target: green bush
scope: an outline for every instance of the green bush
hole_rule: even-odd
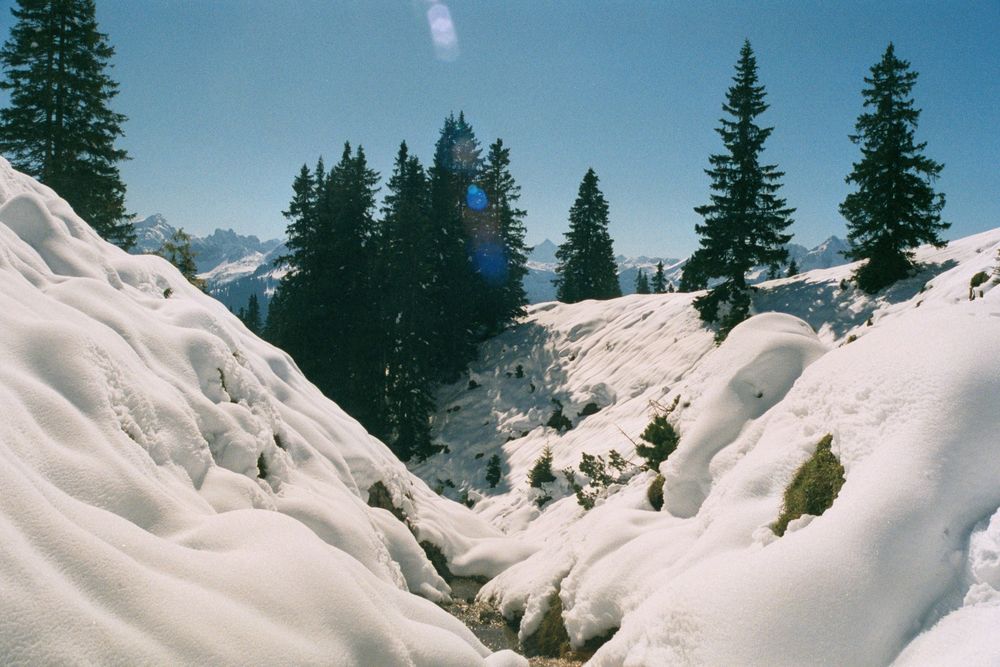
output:
[[[601,409],[596,402],[588,402],[578,414],[579,417],[586,417],[598,413]]]
[[[843,466],[831,450],[832,435],[828,434],[820,440],[814,453],[796,472],[784,495],[783,509],[776,522],[771,526],[774,533],[780,537],[784,534],[789,523],[805,514],[819,516],[831,507],[845,481]]]
[[[565,430],[569,430],[573,428],[573,424],[563,413],[563,408],[561,404],[556,401],[553,402],[556,402],[556,407],[546,424],[546,426],[553,428],[561,432]]]
[[[989,280],[989,275],[984,271],[980,271],[973,275],[970,281],[970,288],[974,289],[985,283]]]
[[[486,471],[486,480],[490,488],[495,488],[501,479],[502,473],[500,456],[498,454],[494,454],[488,461]]]
[[[663,489],[665,479],[662,475],[657,474],[650,484],[647,490],[647,499],[655,511],[661,511],[664,502]]]
[[[263,452],[261,452],[258,458],[257,462],[258,478],[267,480],[268,475],[268,468],[266,460]]]
[[[676,448],[679,442],[679,436],[674,428],[667,419],[667,415],[663,414],[656,416],[639,437],[650,444],[646,445],[640,444],[636,446],[636,453],[646,460],[646,467],[651,470],[657,471],[661,463],[666,460]]]
[[[528,477],[530,486],[534,488],[541,488],[542,484],[552,482],[556,479],[553,473],[552,468],[553,457],[550,448],[546,446],[541,455],[535,462],[529,473]]]
[[[522,642],[525,656],[533,657],[540,656],[557,658],[567,654],[571,651],[569,637],[562,620],[562,614],[563,610],[558,590],[548,598],[548,608],[544,615],[538,628],[532,635]]]

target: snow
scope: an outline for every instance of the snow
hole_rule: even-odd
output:
[[[189,285],[166,261],[154,256],[131,256],[105,243],[49,189],[16,172],[0,159],[0,438],[0,663],[112,663],[517,665],[525,662],[510,652],[491,654],[464,625],[431,602],[447,600],[450,590],[418,547],[418,539],[435,543],[464,573],[489,577],[527,553],[465,507],[439,497],[303,377],[290,357],[253,336],[223,305]],[[366,505],[369,488],[381,481],[407,516],[410,529],[387,512]]]
[[[1000,229],[918,250],[919,272],[872,297],[846,282],[856,265],[836,266],[763,283],[755,298],[755,316],[735,329],[719,348],[696,319],[687,294],[635,295],[609,301],[535,305],[522,325],[485,344],[467,379],[440,390],[434,433],[451,451],[410,468],[430,483],[475,500],[474,511],[538,551],[493,578],[479,594],[519,623],[522,640],[536,631],[556,591],[573,646],[614,632],[588,665],[728,664],[997,664],[1000,647],[1000,438],[1000,290],[991,280],[970,294],[969,279],[979,271],[993,272],[1000,261]],[[579,465],[581,453],[605,455],[613,448],[636,461],[632,443],[657,411],[675,404],[670,418],[682,437],[677,451],[663,464],[665,509],[654,513],[644,495],[654,473],[642,472],[612,488],[586,513],[562,480],[545,485],[553,500],[539,510],[526,474],[546,446],[552,450],[555,470]],[[820,516],[802,516],[779,539],[771,530],[792,475],[828,433],[847,480],[832,507]],[[495,490],[485,483],[485,463],[494,452],[501,455],[504,478]],[[555,408],[556,398],[575,427],[562,433],[544,425]],[[578,414],[589,401],[602,409],[591,417]]]

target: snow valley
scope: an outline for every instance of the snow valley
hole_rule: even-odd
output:
[[[0,257],[3,345],[0,435],[4,596],[0,641],[5,662],[196,662],[239,663],[249,653],[271,663],[524,665],[512,651],[492,651],[445,610],[462,578],[485,582],[478,599],[515,627],[525,652],[559,651],[598,664],[966,664],[1000,659],[1000,577],[1000,451],[1000,291],[994,284],[1000,229],[920,251],[921,272],[872,298],[848,283],[853,265],[837,266],[761,283],[752,316],[717,347],[690,307],[691,294],[633,295],[602,302],[534,305],[525,321],[487,343],[464,378],[440,389],[433,432],[445,451],[407,468],[305,379],[286,355],[250,334],[220,303],[192,288],[174,268],[155,256],[130,256],[100,240],[55,193],[0,163]],[[798,469],[824,451],[840,464],[842,485],[831,504],[774,529]],[[650,423],[665,412],[677,430],[676,449],[658,469],[646,470],[635,446]],[[532,474],[548,452],[551,480]],[[488,464],[496,456],[499,473],[491,485]]]

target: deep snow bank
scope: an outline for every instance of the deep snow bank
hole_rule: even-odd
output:
[[[409,589],[435,601],[450,593],[416,542],[427,539],[473,574],[494,574],[519,555],[507,553],[484,559],[481,552],[505,539],[482,519],[437,495],[406,471],[389,451],[307,382],[287,356],[253,336],[219,303],[190,286],[175,269],[158,257],[133,257],[101,241],[51,190],[16,172],[0,160],[0,532],[0,662],[60,663],[381,664],[467,665],[481,663],[489,653],[462,624]],[[365,504],[374,483],[383,483],[417,537],[386,511]],[[521,664],[521,659],[509,653],[492,656],[489,664]]]
[[[736,329],[719,349],[696,319],[687,294],[632,296],[610,301],[536,305],[524,324],[486,344],[468,380],[442,390],[435,431],[452,452],[413,467],[429,483],[476,501],[473,510],[540,549],[492,580],[480,594],[497,602],[507,618],[521,617],[522,639],[534,633],[558,593],[565,627],[574,646],[616,632],[592,660],[599,665],[722,664],[886,664],[898,657],[903,664],[997,662],[1000,634],[984,632],[998,617],[1000,467],[1000,290],[990,281],[970,292],[970,278],[997,268],[1000,229],[917,252],[920,272],[872,298],[848,283],[853,264],[766,283],[755,297],[756,316]],[[563,482],[547,485],[554,500],[537,508],[538,491],[528,488],[527,472],[546,446],[552,449],[555,469],[579,465],[582,452],[605,455],[613,448],[636,461],[632,443],[658,409],[675,404],[671,419],[681,434],[680,446],[663,466],[665,511],[653,512],[645,497],[653,473],[639,473],[584,512]],[[784,491],[797,469],[829,432],[847,479],[830,511],[792,522],[784,538],[776,538],[770,527],[780,512]],[[495,452],[501,456],[503,479],[494,490],[485,481],[486,463]],[[574,426],[567,432],[544,426],[558,404]]]

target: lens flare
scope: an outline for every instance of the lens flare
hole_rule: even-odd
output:
[[[472,259],[476,270],[487,284],[493,286],[500,286],[506,283],[508,271],[506,252],[501,244],[489,242],[481,244],[476,247],[472,255]]]
[[[468,207],[475,211],[483,211],[488,205],[488,199],[486,193],[480,188],[474,184],[470,184],[467,189],[466,196],[466,202]]]
[[[427,11],[427,18],[437,59],[445,61],[454,61],[458,56],[458,37],[448,7],[440,3],[433,3]]]

